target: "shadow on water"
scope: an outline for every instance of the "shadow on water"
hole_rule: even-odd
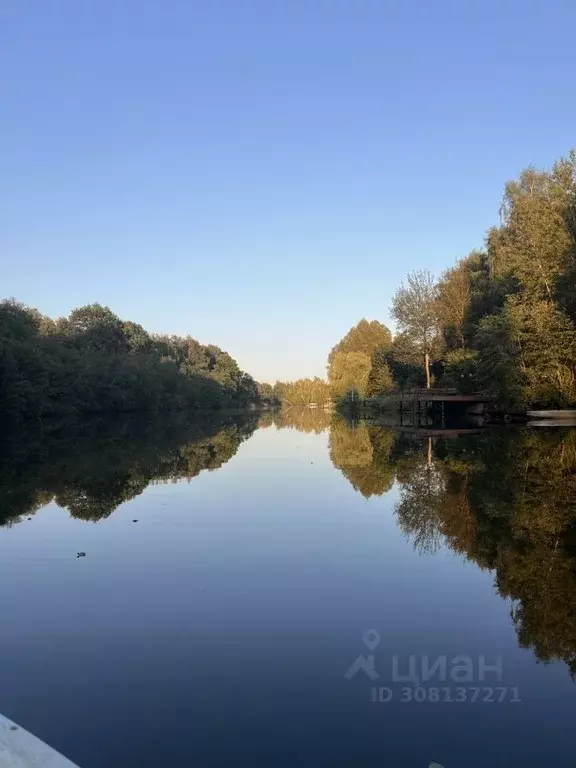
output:
[[[194,478],[204,469],[213,470],[219,468],[234,456],[240,444],[252,435],[257,425],[257,416],[253,414],[213,414],[188,422],[180,416],[165,415],[157,420],[131,418],[108,420],[35,422],[27,430],[12,434],[3,434],[0,440],[0,525],[13,525],[53,501],[79,519],[97,521],[108,517],[119,505],[143,492],[151,482]]]
[[[511,613],[520,646],[532,650],[540,662],[563,661],[568,665],[571,676],[576,676],[576,429],[546,429],[514,428],[449,430],[399,429],[368,422],[351,422],[334,415],[311,415],[274,419],[276,427],[298,426],[300,419],[315,424],[325,423],[329,434],[329,457],[357,492],[368,498],[385,494],[396,483],[399,495],[395,511],[398,526],[421,553],[433,553],[445,545],[482,568],[494,572],[497,594],[511,602]]]

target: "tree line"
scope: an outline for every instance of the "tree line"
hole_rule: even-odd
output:
[[[335,399],[381,397],[398,390],[435,385],[454,387],[463,393],[484,392],[503,406],[526,405],[555,408],[576,405],[576,150],[544,171],[529,167],[506,185],[500,211],[500,223],[487,231],[484,249],[472,251],[436,279],[428,270],[413,271],[392,297],[391,315],[398,329],[394,336],[381,322],[362,320],[333,347],[328,356],[326,388]],[[294,390],[303,389],[298,381],[293,383]]]
[[[258,386],[249,374],[243,372],[228,353],[213,345],[202,345],[193,338],[150,334],[139,324],[121,319],[107,307],[94,304],[75,309],[66,317],[54,320],[13,300],[2,300],[0,304],[0,418],[13,420],[27,417],[64,416],[71,413],[151,411],[245,406],[258,400]]]
[[[312,403],[321,406],[331,402],[332,393],[330,387],[326,381],[318,377],[312,378],[303,378],[290,382],[277,381],[273,384],[260,384],[259,389],[261,400],[272,405],[301,406],[307,406]]]
[[[501,224],[488,232],[484,251],[472,253],[443,274],[437,286],[437,306],[441,333],[438,341],[444,351],[446,381],[464,390],[479,388],[506,403],[523,403],[545,406],[563,406],[576,404],[576,152],[572,151],[569,156],[558,161],[550,171],[525,170],[518,179],[507,184],[501,208]]]

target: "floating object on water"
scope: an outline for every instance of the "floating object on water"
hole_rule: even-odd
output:
[[[5,768],[79,768],[76,765],[36,737],[7,718],[0,714],[0,767]]]
[[[534,419],[527,422],[527,427],[576,427],[576,419],[572,420],[564,419],[548,419],[540,418],[538,419]]]
[[[86,553],[84,552],[78,552],[77,554],[77,558],[81,558],[86,556]]]
[[[564,409],[562,410],[527,410],[527,416],[531,419],[538,419],[542,418],[546,419],[563,420],[571,420],[576,421],[576,409]]]
[[[138,521],[138,519],[133,519],[132,521],[133,523],[137,523]]]
[[[527,415],[529,419],[528,426],[533,427],[540,427],[544,426],[548,427],[559,426],[576,426],[576,409],[567,409],[565,410],[541,410],[527,411]]]

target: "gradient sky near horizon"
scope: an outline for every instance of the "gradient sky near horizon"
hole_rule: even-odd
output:
[[[426,268],[438,273],[482,243],[486,228],[497,222],[503,185],[529,163],[546,167],[576,144],[576,87],[574,56],[575,0],[457,0],[202,0],[4,0],[0,9],[0,36],[3,53],[0,256],[2,296],[13,296],[51,316],[65,315],[76,306],[97,301],[154,332],[188,334],[226,349],[259,381],[323,374],[328,349],[361,317],[389,322],[390,297],[408,270]]]

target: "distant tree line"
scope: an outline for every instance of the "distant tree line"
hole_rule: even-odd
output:
[[[322,406],[332,401],[331,389],[328,382],[318,377],[304,378],[289,382],[278,381],[274,384],[259,384],[259,393],[261,401],[274,406],[282,405],[289,406],[307,406],[312,405]]]
[[[13,300],[0,301],[0,419],[25,417],[62,416],[70,413],[151,411],[242,406],[258,401],[258,386],[251,376],[242,371],[230,355],[214,345],[203,345],[192,338],[149,334],[141,325],[121,319],[108,308],[95,303],[76,309],[67,317],[53,320]]]

